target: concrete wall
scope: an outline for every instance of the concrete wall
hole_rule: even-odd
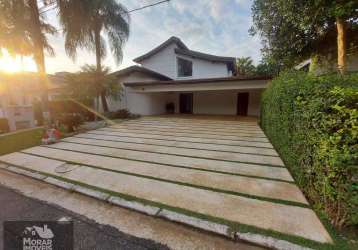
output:
[[[141,62],[142,66],[167,76],[173,79],[189,79],[208,78],[227,77],[233,75],[227,69],[226,63],[213,62],[190,57],[181,55],[177,55],[174,50],[177,48],[176,44],[171,44],[157,53]],[[177,77],[177,57],[192,61],[193,65],[193,76],[189,77]]]
[[[193,114],[209,114],[232,115],[237,115],[237,100],[239,91],[205,91],[201,92],[193,92]],[[260,101],[261,91],[254,90],[250,90],[249,93],[248,116],[259,116],[260,112]]]
[[[227,91],[203,91],[193,92],[193,114],[230,115],[237,115],[237,105],[238,91],[233,90]],[[127,89],[127,95],[126,108],[133,113],[143,115],[156,115],[165,114],[165,107],[166,103],[173,102],[175,106],[175,113],[179,113],[179,98],[180,92],[173,92],[139,93]],[[249,97],[248,116],[259,116],[260,110],[260,102],[261,90],[249,90]],[[185,94],[189,92],[181,92]]]
[[[235,115],[236,113],[237,97],[237,93],[233,91],[232,92],[224,91],[207,91],[203,92],[193,92],[193,114],[216,114],[231,115]]]

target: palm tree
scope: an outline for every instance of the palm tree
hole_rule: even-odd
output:
[[[240,57],[242,58],[237,58],[236,62],[237,66],[237,69],[238,75],[243,76],[250,76],[255,74],[255,67],[251,58],[249,57]]]
[[[120,86],[114,74],[110,74],[110,68],[102,66],[100,73],[99,74],[96,65],[89,65],[87,64],[81,67],[81,71],[71,74],[66,77],[67,88],[66,95],[67,95],[78,100],[85,100],[89,101],[94,99],[98,99],[104,92],[106,96],[110,96],[115,99],[120,98]],[[96,79],[99,78],[99,81]]]
[[[58,0],[60,21],[65,37],[65,48],[68,55],[75,60],[77,55],[77,48],[83,48],[95,52],[96,58],[96,67],[97,75],[96,80],[100,81],[102,68],[102,64],[101,60],[106,56],[107,52],[107,45],[108,45],[118,65],[121,62],[123,55],[122,49],[129,35],[129,15],[127,9],[122,5],[114,0],[88,0],[78,1]],[[100,95],[104,111],[108,112],[108,106],[106,98],[106,92],[104,88]],[[107,42],[104,36],[104,34],[107,38]]]
[[[46,121],[49,121],[48,102],[47,86],[45,60],[45,50],[52,56],[54,53],[53,49],[49,44],[46,35],[51,34],[55,34],[56,30],[53,26],[46,22],[46,17],[40,11],[38,3],[41,2],[45,6],[51,3],[47,0],[7,0],[5,1],[0,1],[0,47],[8,50],[12,55],[16,54],[22,56],[31,54],[34,58],[36,64],[43,90],[41,95],[42,103],[42,110]]]

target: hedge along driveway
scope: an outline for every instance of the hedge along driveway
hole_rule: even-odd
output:
[[[107,190],[123,195],[127,195],[179,209],[210,218],[217,218],[221,220],[250,226],[262,229],[268,234],[272,231],[291,236],[326,243],[332,240],[313,211],[307,206],[307,202],[276,154],[272,155],[259,154],[259,152],[241,153],[227,151],[227,147],[232,147],[244,137],[246,142],[258,143],[257,138],[268,140],[263,137],[237,135],[234,131],[225,138],[207,136],[214,133],[219,125],[222,129],[240,126],[261,131],[255,123],[246,123],[242,126],[238,122],[206,123],[206,129],[212,128],[210,133],[173,133],[171,128],[165,131],[156,131],[156,118],[144,118],[130,123],[139,122],[137,127],[146,126],[142,131],[120,132],[121,126],[128,128],[126,122],[111,128],[97,130],[71,138],[67,138],[63,142],[49,146],[34,147],[15,154],[3,156],[0,160],[15,165]],[[55,171],[55,167],[65,162],[78,165],[73,171],[60,174]],[[161,145],[144,144],[146,141],[137,142],[140,140],[168,141],[172,147],[165,148]],[[170,127],[173,122],[171,118],[160,119],[160,124]],[[185,119],[187,125],[200,130],[201,124]],[[191,145],[212,145],[211,150],[198,149]],[[83,139],[89,135],[96,135],[96,139]],[[263,147],[262,150],[270,149],[272,154],[272,147]],[[240,145],[242,150],[247,150],[245,146]],[[116,140],[106,140],[109,137]],[[220,152],[220,145],[224,146]],[[184,142],[186,147],[181,147]],[[261,148],[259,143],[256,147]]]
[[[321,208],[336,226],[349,225],[358,226],[358,170],[357,166],[358,156],[358,73],[343,76],[335,74],[316,77],[308,73],[284,73],[278,78],[274,80],[264,94],[262,101],[261,125],[291,171],[300,186],[317,208]]]

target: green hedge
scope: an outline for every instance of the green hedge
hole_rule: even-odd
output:
[[[358,121],[358,74],[353,74],[342,76],[336,74],[317,77],[306,73],[298,72],[289,72],[282,74],[271,83],[263,95],[261,107],[261,126],[277,150],[297,182],[316,209],[323,210],[333,224],[337,226],[350,225],[358,225]]]

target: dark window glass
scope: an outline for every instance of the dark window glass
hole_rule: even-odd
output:
[[[177,58],[178,72],[178,77],[185,77],[192,76],[192,61],[186,60],[181,58]]]

